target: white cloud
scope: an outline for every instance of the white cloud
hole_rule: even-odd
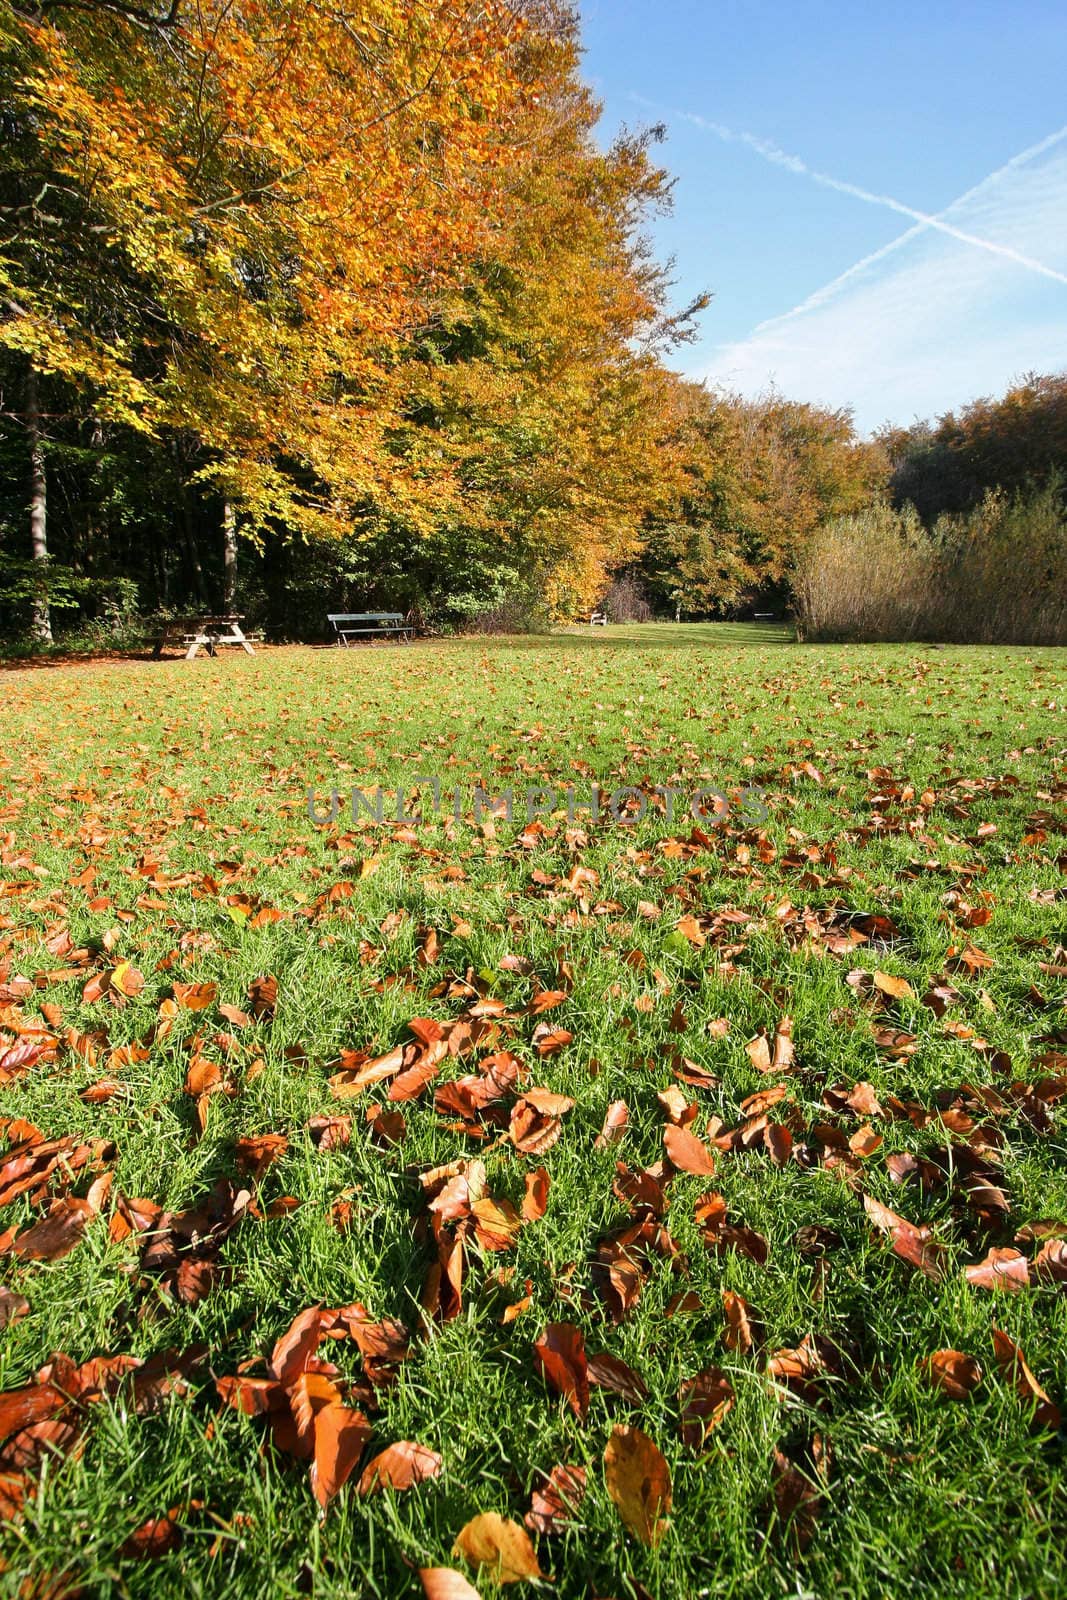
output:
[[[1067,365],[1067,288],[1046,279],[1067,273],[1067,162],[1062,129],[1002,167],[927,223],[925,218],[890,244],[859,262],[792,309],[759,325],[748,338],[720,348],[697,376],[750,395],[774,384],[784,393],[837,406],[851,404],[863,429],[942,411],[983,393],[995,393],[1025,370],[1054,370]],[[1033,267],[1048,269],[1044,282]]]

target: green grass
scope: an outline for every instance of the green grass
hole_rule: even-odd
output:
[[[71,1254],[51,1264],[0,1258],[0,1278],[31,1304],[0,1336],[0,1390],[27,1383],[55,1350],[75,1359],[207,1344],[210,1362],[156,1414],[138,1419],[119,1402],[94,1406],[80,1454],[51,1458],[23,1515],[0,1526],[7,1593],[41,1574],[66,1574],[92,1595],[417,1597],[416,1566],[446,1564],[461,1525],[481,1510],[521,1519],[540,1474],[561,1462],[586,1465],[590,1484],[575,1527],[538,1548],[559,1596],[1052,1596],[1067,1593],[1064,1437],[1039,1431],[993,1359],[991,1327],[1009,1332],[1054,1400],[1067,1403],[1067,1297],[1061,1284],[1010,1295],[971,1288],[962,1270],[1033,1219],[1067,1219],[1064,1111],[1041,1133],[1013,1106],[999,1117],[1008,1216],[991,1231],[948,1188],[893,1184],[885,1157],[959,1140],[938,1121],[874,1120],[885,1140],[850,1185],[823,1164],[815,1124],[858,1125],[823,1104],[825,1089],[869,1080],[879,1096],[944,1108],[946,1091],[1064,1075],[1041,1063],[1066,1025],[1063,941],[1066,651],[798,647],[782,629],[638,626],[537,638],[71,666],[5,673],[0,826],[7,894],[0,902],[0,980],[63,967],[42,940],[65,925],[75,945],[97,949],[108,928],[147,982],[126,1007],[81,1003],[83,978],[41,984],[21,1011],[61,1004],[67,1025],[106,1029],[111,1047],[148,1035],[173,981],[213,981],[239,1007],[257,974],[277,976],[277,1014],[239,1036],[266,1067],[234,1097],[215,1096],[203,1139],[184,1082],[192,1035],[219,1061],[217,1010],[184,1016],[105,1104],[79,1098],[104,1072],[67,1049],[0,1089],[0,1114],[117,1144],[114,1191],[187,1207],[234,1167],[237,1137],[286,1132],[289,1150],[262,1178],[258,1207],[291,1194],[299,1210],[242,1222],[222,1248],[227,1275],[196,1307],[168,1299],[97,1219]],[[368,1139],[363,1116],[385,1087],[341,1104],[327,1083],[342,1048],[391,1049],[414,1017],[459,1015],[448,981],[468,974],[510,1011],[500,1042],[529,1065],[529,1080],[575,1098],[561,1138],[542,1160],[552,1178],[546,1216],[524,1226],[512,1252],[470,1256],[463,1314],[423,1335],[372,1419],[375,1446],[413,1438],[444,1456],[438,1480],[362,1502],[349,1484],[320,1519],[304,1465],[263,1450],[260,1423],[220,1408],[213,1380],[260,1353],[309,1305],[360,1302],[415,1329],[429,1260],[416,1170],[480,1154],[494,1195],[521,1201],[524,1173],[543,1163],[492,1139],[479,1146],[434,1113],[431,1090],[405,1106],[407,1139],[387,1152]],[[305,790],[401,784],[430,771],[462,789],[573,785],[762,788],[769,815],[762,829],[731,823],[689,854],[663,847],[691,835],[689,816],[572,831],[558,814],[538,840],[431,818],[414,828],[309,824]],[[632,1315],[614,1326],[589,1291],[597,1242],[627,1214],[611,1191],[617,1159],[638,1170],[663,1158],[664,1090],[681,1055],[714,1072],[718,1087],[685,1092],[730,1127],[743,1097],[780,1080],[811,1162],[774,1167],[763,1149],[718,1154],[715,1178],[675,1177],[665,1220],[685,1265],[655,1263]],[[637,1423],[665,1452],[675,1484],[670,1530],[655,1551],[626,1534],[604,1486],[602,1452],[614,1421]],[[565,1320],[639,1370],[650,1392],[641,1408],[597,1388],[583,1425],[535,1372],[531,1346],[547,1322]],[[772,1455],[820,1433],[833,1458],[812,1541],[802,1555],[771,1526]],[[768,1388],[765,1355],[822,1335],[850,1354],[845,1370],[805,1401]],[[913,1272],[869,1227],[860,1190],[933,1229],[948,1251],[942,1283]],[[679,1440],[679,1382],[711,1364],[728,1370],[737,1402],[697,1457]],[[803,947],[795,917],[837,909],[892,917],[899,937],[840,956]],[[705,1248],[693,1202],[711,1188],[770,1243],[767,1264]],[[975,1354],[985,1378],[965,1404],[933,1393],[917,1364],[941,1346]],[[740,1290],[763,1318],[764,1354],[732,1354],[723,1344],[722,1289]],[[182,1547],[139,1565],[119,1553],[133,1529],[178,1506]],[[950,973],[961,998],[943,1021],[917,999],[968,941],[992,957],[988,969]],[[562,1052],[538,1061],[525,1008],[537,986],[568,990],[545,1020],[574,1034]],[[761,1077],[744,1045],[791,1014],[797,1058],[790,1072]],[[906,977],[915,993],[875,1016],[873,998],[845,980],[853,967]],[[699,949],[676,932],[679,918],[730,909],[751,915]],[[353,1143],[323,1155],[306,1134],[310,1116],[351,1112]],[[821,1299],[797,1229],[816,1224],[835,1230]],[[612,1150],[593,1147],[610,1101],[630,1106],[626,1139]],[[916,1053],[894,1062],[875,1042],[885,1024],[917,1034]],[[286,915],[256,930],[227,899],[241,893]],[[993,909],[986,925],[963,930],[952,892]],[[944,1031],[950,1018],[974,1027],[1000,1057]],[[533,1306],[508,1325],[499,1318],[530,1279]],[[699,1314],[666,1315],[678,1289],[696,1291]],[[33,1220],[25,1199],[0,1211],[0,1229]],[[345,1375],[359,1375],[354,1345],[330,1349]],[[330,1206],[347,1193],[354,1224],[339,1232]],[[577,893],[560,883],[579,865],[598,875]],[[877,809],[892,777],[914,791]],[[424,965],[419,944],[432,927],[440,951]],[[353,892],[305,915],[338,882]],[[474,1068],[446,1062],[439,1082]]]

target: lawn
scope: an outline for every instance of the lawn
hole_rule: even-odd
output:
[[[1049,1596],[1067,1593],[1067,1464],[1057,1408],[1067,1404],[1067,843],[1067,651],[797,646],[775,628],[658,626],[537,637],[56,666],[0,673],[6,709],[0,767],[0,1094],[7,1153],[0,1157],[0,1509],[5,1593],[28,1595],[419,1597],[419,1568],[453,1568],[485,1598],[516,1571],[514,1593],[571,1596]],[[585,811],[592,784],[653,795],[642,821]],[[383,819],[345,809],[353,787],[392,790]],[[690,815],[689,796],[713,787],[732,802],[725,820]],[[517,795],[513,820],[473,806],[476,785]],[[310,821],[307,790],[341,792],[336,822]],[[551,787],[556,808],[527,822],[523,795]],[[431,1600],[472,1593],[441,1574],[424,1579]]]

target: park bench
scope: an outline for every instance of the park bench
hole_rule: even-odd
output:
[[[213,657],[219,644],[239,646],[250,655],[254,654],[252,645],[241,627],[243,616],[232,614],[213,615],[197,614],[192,616],[173,619],[163,625],[154,645],[152,656],[158,660],[167,646],[185,646],[185,659],[192,660],[203,647]]]
[[[352,614],[326,614],[334,630],[337,644],[347,647],[349,638],[357,636],[396,635],[408,641],[415,630],[410,616],[399,613],[356,613]]]
[[[590,613],[587,620],[590,627],[597,625],[606,626],[608,623],[608,618],[606,613],[597,610]]]

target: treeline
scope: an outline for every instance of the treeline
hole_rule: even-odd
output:
[[[924,517],[976,503],[988,481],[1011,482],[984,434],[1003,438],[998,421],[961,420],[966,450],[947,425],[859,441],[849,415],[772,397],[749,403],[681,380],[670,365],[705,301],[671,312],[668,275],[646,244],[647,220],[670,201],[671,181],[654,157],[662,129],[623,134],[605,151],[593,137],[599,109],[582,82],[577,21],[557,0],[371,0],[354,11],[337,0],[162,0],[158,7],[130,0],[0,1],[0,619],[6,637],[132,640],[147,613],[235,607],[277,638],[315,636],[330,609],[413,609],[444,627],[581,615],[615,582],[658,615],[727,615],[790,603],[798,562],[827,525],[891,493],[916,501]],[[1035,380],[1035,403],[1058,411],[1058,443],[1007,447],[1020,484],[1063,458],[1063,380]]]
[[[510,606],[570,617],[593,605],[613,572],[634,567],[659,608],[726,611],[786,577],[790,530],[852,505],[871,481],[870,450],[856,443],[848,419],[798,406],[732,404],[679,381],[667,361],[703,302],[671,315],[666,273],[652,258],[641,229],[670,196],[670,180],[652,157],[659,130],[623,135],[605,152],[592,137],[599,110],[581,82],[575,18],[549,1],[372,0],[355,14],[335,0],[175,3],[160,11],[103,0],[35,7],[0,0],[2,487],[0,557],[7,629],[25,623],[46,639],[52,620],[97,618],[114,634],[125,613],[235,604],[280,636],[308,635],[330,607],[414,607],[447,624]]]
[[[1067,644],[1067,374],[1028,377],[998,399],[983,399],[937,420],[884,431],[879,440],[886,453],[888,474],[885,497],[846,517],[829,520],[800,551],[793,583],[800,630],[810,638],[1054,644]]]

